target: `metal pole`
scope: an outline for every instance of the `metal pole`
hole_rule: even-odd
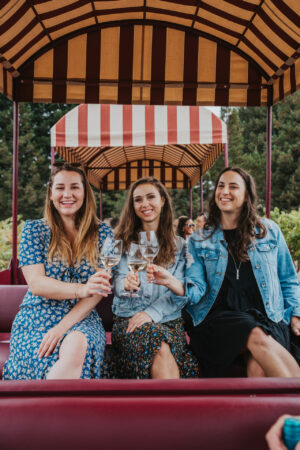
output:
[[[225,168],[229,167],[228,166],[228,145],[226,142],[224,145],[224,160]]]
[[[100,202],[100,210],[99,208],[100,221],[104,220],[103,219],[103,211],[102,207],[103,197],[101,188],[99,192]]]
[[[192,203],[193,199],[192,192],[192,187],[190,187],[190,217],[192,220],[193,214],[193,207]]]
[[[267,113],[267,142],[266,165],[266,217],[270,219],[271,203],[271,174],[272,152],[272,106],[268,106]]]
[[[200,165],[200,210],[202,213],[204,208],[203,201],[203,180],[202,169],[202,165]]]
[[[18,284],[18,278],[17,273],[18,269],[17,252],[17,240],[18,200],[18,152],[19,130],[19,106],[18,102],[13,102],[13,178],[12,195],[13,199],[12,208],[12,257],[11,266],[12,270],[11,279],[12,284]]]

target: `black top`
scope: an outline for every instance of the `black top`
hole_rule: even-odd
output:
[[[249,309],[255,309],[266,315],[265,309],[261,295],[255,278],[250,260],[246,262],[241,262],[229,252],[228,257],[228,262],[223,282],[217,297],[209,314],[215,311],[245,311]],[[231,230],[223,230],[225,239],[228,244],[228,248],[230,248],[230,243],[234,241],[236,236],[236,229]],[[237,277],[237,269],[239,269],[238,280]]]

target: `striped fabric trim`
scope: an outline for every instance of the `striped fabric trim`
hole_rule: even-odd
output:
[[[195,0],[117,0],[110,3],[96,0],[30,0],[11,0],[0,3],[0,54],[7,64],[6,69],[19,76],[13,80],[14,99],[20,101],[86,103],[150,104],[214,105],[266,105],[268,96],[266,84],[271,79],[270,86],[281,76],[286,74],[299,57],[299,0],[204,0],[200,2]],[[288,83],[283,83],[283,97],[289,94]],[[297,71],[295,71],[296,81],[292,82],[293,88],[299,84]],[[242,58],[244,64],[238,64],[238,59],[233,54]],[[242,68],[241,76],[236,76]],[[0,89],[4,92],[3,82]],[[233,80],[240,77],[239,82]]]
[[[183,188],[196,183],[200,175],[200,166],[203,174],[209,169],[223,150],[223,146],[227,141],[227,131],[225,123],[207,109],[202,107],[188,106],[179,107],[175,106],[125,105],[106,105],[82,104],[67,113],[51,130],[51,145],[63,159],[69,162],[79,162],[88,170],[89,180],[98,188],[105,190],[127,189],[131,182],[144,175],[153,175],[161,179],[167,187]]]
[[[87,145],[91,147],[117,146],[146,145],[196,144],[208,144],[227,143],[226,126],[219,117],[206,108],[193,106],[181,106],[109,105],[82,104],[70,111],[51,128],[51,147],[59,146],[74,147]]]

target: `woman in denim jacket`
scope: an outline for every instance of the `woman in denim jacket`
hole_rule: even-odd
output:
[[[138,241],[140,231],[155,231],[161,248],[154,262],[163,265],[157,270],[166,271],[162,266],[168,267],[169,278],[172,282],[173,293],[163,281],[161,285],[147,283],[145,271],[140,272],[140,276],[129,271],[125,253],[119,265],[115,271],[113,280],[115,296],[113,302],[114,323],[112,333],[112,344],[113,348],[111,366],[113,377],[124,378],[177,378],[198,375],[198,364],[191,352],[187,349],[181,314],[181,310],[186,300],[182,286],[184,278],[186,249],[183,239],[175,236],[173,228],[173,217],[171,201],[166,189],[156,178],[148,177],[137,180],[131,187],[121,215],[120,224],[116,230],[115,237],[123,240],[125,252],[129,249],[130,243]],[[138,290],[138,297],[124,296],[124,292],[133,289]]]
[[[218,177],[213,196],[210,202],[210,211],[204,234],[200,235],[196,233],[190,239],[189,246],[192,262],[187,270],[187,292],[189,299],[187,309],[193,320],[194,326],[190,329],[191,346],[198,358],[204,375],[209,376],[222,376],[230,364],[242,353],[245,358],[248,376],[270,376],[285,377],[300,376],[299,366],[290,353],[291,346],[289,325],[296,336],[300,336],[300,288],[294,266],[284,238],[278,226],[272,221],[259,218],[256,214],[256,193],[254,181],[248,173],[239,168],[226,168]]]

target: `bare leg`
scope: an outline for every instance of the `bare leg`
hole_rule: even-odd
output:
[[[180,379],[179,369],[168,344],[163,341],[161,347],[155,355],[151,369],[151,374],[152,378],[161,379]]]
[[[248,339],[247,346],[248,349],[252,355],[264,372],[266,377],[300,377],[300,369],[296,361],[290,353],[286,349],[270,336],[265,334],[261,328],[255,327],[251,332]]]
[[[250,377],[264,377],[266,376],[262,368],[254,358],[251,354],[250,356],[247,363],[247,376]]]
[[[74,331],[65,337],[61,345],[59,353],[59,359],[53,366],[50,370],[47,376],[47,379],[78,379],[80,378],[86,354],[87,348],[87,341],[85,335],[78,331]]]

